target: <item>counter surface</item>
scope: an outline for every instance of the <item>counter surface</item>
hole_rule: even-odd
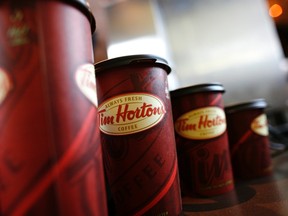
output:
[[[243,182],[236,182],[235,190],[226,194],[211,198],[198,199],[187,197],[183,197],[183,205],[184,215],[195,216],[199,215],[204,216],[247,216],[288,216],[288,153],[287,151],[273,158],[273,176],[256,179]]]

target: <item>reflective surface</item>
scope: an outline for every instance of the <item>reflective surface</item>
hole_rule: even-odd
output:
[[[274,158],[274,171],[273,176],[242,182],[236,183],[236,189],[233,191],[224,195],[211,198],[196,198],[183,197],[184,215],[204,215],[206,216],[219,215],[223,216],[228,215],[242,216],[269,215],[269,216],[288,215],[288,168],[288,152],[286,152]]]

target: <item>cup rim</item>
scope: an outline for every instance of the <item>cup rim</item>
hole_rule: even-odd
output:
[[[145,54],[141,54],[137,55],[133,55],[123,56],[107,59],[94,64],[96,74],[104,71],[118,67],[130,65],[132,66],[135,65],[146,65],[157,66],[161,67],[166,70],[167,74],[171,73],[171,69],[168,63],[165,59],[155,55]]]
[[[240,102],[233,104],[225,106],[225,108],[224,108],[226,113],[232,113],[244,110],[253,109],[263,109],[267,107],[268,105],[264,98],[258,98],[248,101],[244,102]]]
[[[206,83],[189,86],[184,87],[180,88],[170,91],[171,98],[172,97],[177,97],[185,95],[197,93],[202,92],[219,92],[224,93],[225,91],[225,90],[222,84],[217,82],[213,82],[209,83]]]

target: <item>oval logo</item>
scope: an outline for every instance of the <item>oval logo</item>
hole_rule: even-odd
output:
[[[99,119],[100,123],[99,124],[100,129],[103,133],[111,135],[124,135],[133,134],[142,131],[146,130],[158,124],[163,118],[166,112],[164,105],[160,98],[156,97],[155,95],[144,93],[131,93],[117,96],[109,99],[105,101],[98,107]]]
[[[9,92],[12,88],[12,84],[7,73],[2,69],[0,67],[0,105],[1,105],[7,96]]]
[[[93,64],[85,64],[83,65],[82,65],[77,69],[75,74],[75,78],[77,85],[83,94],[96,106],[97,106],[97,102],[96,85],[96,81],[94,72],[94,68]]]
[[[254,119],[252,123],[251,122],[251,127],[252,131],[253,131],[257,134],[263,136],[268,136],[269,132],[268,129],[268,125],[267,118],[265,114],[262,114],[260,115]]]
[[[181,136],[188,139],[202,140],[207,139],[214,138],[224,133],[226,129],[226,120],[225,113],[222,108],[216,107],[205,107],[188,112],[184,114],[177,119],[175,123],[175,131]]]

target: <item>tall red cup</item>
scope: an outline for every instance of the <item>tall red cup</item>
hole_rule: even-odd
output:
[[[268,124],[267,118],[265,112],[267,105],[266,101],[263,99],[257,99],[249,101],[227,106],[225,108],[227,119],[229,142],[231,151],[231,155],[235,179],[250,179],[272,175],[272,163],[270,151]]]
[[[0,4],[0,137],[1,215],[50,215],[72,216],[93,215],[107,215],[104,178],[100,140],[97,119],[95,81],[93,60],[92,39],[91,34],[95,28],[94,19],[84,1],[68,1],[4,0]]]
[[[99,106],[99,117],[104,159],[104,165],[107,176],[110,189],[116,208],[117,214],[122,215],[180,215],[182,208],[180,190],[178,179],[177,159],[171,107],[168,88],[167,75],[171,70],[166,61],[158,57],[150,55],[132,55],[106,60],[95,65],[97,94]]]
[[[233,173],[230,158],[228,139],[226,129],[226,120],[224,111],[224,107],[222,95],[225,91],[223,85],[216,83],[206,83],[182,88],[171,91],[171,97],[175,130],[176,134],[176,141],[179,165],[181,185],[183,195],[198,196],[212,196],[225,193],[234,189]]]

